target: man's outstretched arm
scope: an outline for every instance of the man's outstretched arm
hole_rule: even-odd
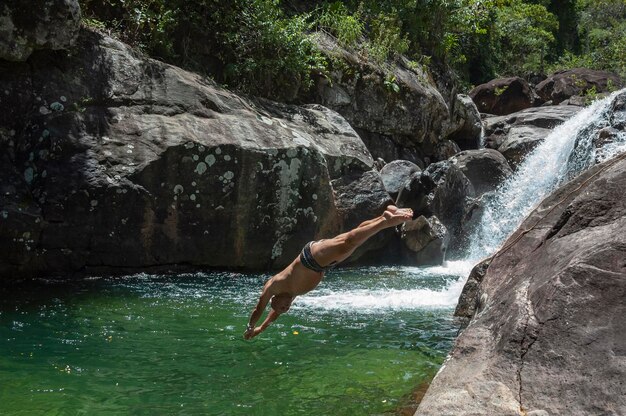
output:
[[[261,326],[254,328],[250,334],[246,339],[250,339],[258,335],[266,329],[273,322],[281,315],[278,313],[273,309],[271,309],[268,315],[264,321],[261,325]]]
[[[245,339],[250,339],[253,331],[257,322],[262,315],[268,303],[272,296],[271,292],[268,290],[268,286],[266,286],[263,291],[256,306],[252,313],[247,326],[244,336]]]

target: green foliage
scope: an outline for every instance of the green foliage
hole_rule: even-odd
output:
[[[83,18],[82,23],[87,27],[98,30],[103,31],[107,29],[107,25],[103,22],[97,19],[87,18]]]
[[[403,36],[399,22],[397,18],[393,16],[381,13],[374,19],[371,22],[372,29],[369,35],[370,41],[366,44],[365,49],[369,56],[379,63],[383,63],[391,56],[403,54],[409,50],[409,42],[406,35]]]
[[[104,21],[108,29],[115,33],[123,40],[142,49],[151,55],[172,63],[212,75],[218,81],[245,92],[277,99],[289,100],[301,88],[307,88],[311,82],[311,71],[319,71],[325,65],[324,58],[315,48],[308,33],[310,28],[309,15],[286,16],[280,7],[278,0],[234,0],[226,2],[215,0],[81,0],[81,5],[85,18]]]
[[[358,40],[362,37],[364,29],[364,24],[358,10],[354,15],[349,12],[345,5],[337,1],[332,3],[322,10],[317,20],[319,27],[330,31],[338,40],[343,46],[352,46],[356,45]]]
[[[326,64],[321,54],[314,46],[307,32],[309,28],[308,16],[302,15],[289,18],[284,16],[275,1],[261,0],[254,0],[247,3],[240,14],[229,16],[233,24],[219,30],[221,41],[215,48],[215,53],[223,67],[221,81],[252,94],[281,99],[288,99],[300,87],[308,88],[311,82],[310,74],[312,70],[321,70]]]
[[[402,54],[422,66],[454,69],[461,85],[479,84],[497,76],[516,75],[577,67],[585,67],[614,71],[626,77],[626,0],[316,0],[308,3],[296,0],[147,0],[80,0],[85,26],[106,31],[160,59],[210,75],[217,81],[244,92],[281,100],[295,100],[298,93],[311,85],[311,73],[325,74],[328,64],[316,47],[312,37],[318,29],[333,34],[342,46],[352,48],[376,62],[384,68],[388,60]],[[392,92],[396,82],[386,78],[385,85]]]
[[[597,99],[598,99],[598,94],[597,89],[595,85],[591,86],[593,87],[587,89],[583,92],[583,96],[585,104],[585,105],[589,105],[590,104]]]
[[[590,68],[609,70],[626,77],[626,0],[578,0],[579,16],[579,36],[581,40],[581,54],[588,63]]]
[[[555,34],[558,29],[558,21],[554,15],[547,11],[546,6],[539,4],[529,4],[519,0],[507,0],[497,9],[494,33],[495,41],[500,55],[498,72],[507,75],[521,74],[532,71],[543,72],[545,68],[544,61],[555,41]]]
[[[394,74],[387,74],[383,82],[388,91],[398,94],[400,92],[400,88],[398,84],[396,82],[397,80]]]
[[[496,87],[494,91],[494,95],[497,96],[499,96],[503,94],[508,88],[508,86],[504,86],[502,87]]]
[[[129,44],[137,46],[149,52],[153,55],[165,57],[172,54],[172,44],[167,32],[168,27],[175,23],[173,10],[168,6],[167,0],[81,0],[80,5],[84,16],[83,21],[86,25],[102,30],[107,29]]]

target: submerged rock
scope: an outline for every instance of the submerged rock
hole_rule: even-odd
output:
[[[80,271],[138,268],[180,265],[264,270],[285,265],[297,255],[303,244],[314,238],[329,237],[352,226],[357,220],[344,216],[344,202],[334,194],[344,189],[342,177],[363,185],[350,196],[361,221],[381,213],[384,204],[390,201],[376,172],[371,172],[373,159],[352,127],[338,113],[318,105],[297,107],[239,97],[200,76],[144,57],[112,38],[82,30],[75,51],[69,56],[43,51],[34,53],[27,63],[0,62],[0,153],[3,157],[0,179],[0,244],[5,252],[0,261],[0,276],[38,275]],[[376,181],[379,190],[369,187]]]
[[[558,414],[593,415],[626,413],[626,368],[624,364],[626,333],[623,316],[626,312],[626,243],[626,200],[623,195],[626,184],[626,158],[622,155],[590,169],[556,191],[533,211],[493,258],[474,295],[468,296],[466,305],[473,305],[479,300],[479,314],[468,308],[461,314],[473,317],[469,325],[459,336],[449,357],[431,385],[415,415],[460,415],[493,414],[503,415]]]

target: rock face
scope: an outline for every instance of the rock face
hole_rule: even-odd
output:
[[[451,236],[455,236],[459,233],[463,218],[466,212],[468,200],[476,195],[471,183],[459,168],[452,161],[442,161],[429,166],[424,172],[430,176],[435,184],[435,188],[428,196],[429,206],[433,213],[447,228]]]
[[[474,88],[469,94],[480,112],[498,115],[504,115],[516,112],[533,106],[538,100],[528,83],[524,79],[517,77],[499,78],[480,85]]]
[[[40,1],[24,0],[4,0],[0,6],[0,59],[12,61],[25,61],[35,49],[50,49],[55,50],[68,48],[75,42],[80,26],[80,8],[77,0],[48,0],[43,8]]]
[[[480,286],[483,279],[491,262],[491,257],[477,264],[472,270],[464,286],[454,313],[455,316],[465,318],[472,318],[481,307]]]
[[[375,158],[380,157],[385,160],[406,159],[415,162],[431,155],[434,151],[434,147],[449,132],[444,128],[449,124],[450,112],[448,106],[427,73],[420,68],[412,68],[406,60],[401,60],[398,65],[393,65],[387,73],[378,66],[365,61],[360,57],[338,45],[332,38],[323,34],[319,34],[317,43],[321,51],[328,55],[331,66],[329,79],[320,76],[316,81],[313,91],[304,99],[308,102],[317,102],[338,112],[351,124],[363,139]]]
[[[0,244],[5,252],[0,259],[0,276],[26,276],[88,270],[178,265],[259,269],[277,268],[290,262],[306,241],[335,234],[378,213],[390,200],[377,173],[371,171],[373,160],[359,137],[340,115],[320,105],[300,107],[243,99],[194,74],[140,56],[118,41],[82,30],[72,56],[46,51],[35,52],[26,63],[0,62]],[[347,188],[352,189],[348,198],[341,195]]]
[[[579,415],[626,414],[626,322],[623,318],[626,312],[626,202],[622,192],[626,187],[626,159],[624,155],[593,167],[552,194],[531,214],[492,260],[478,290],[479,309],[456,343],[450,357],[434,380],[415,415],[475,415],[479,414],[518,415],[574,414]]]
[[[618,75],[609,72],[593,70],[584,68],[575,68],[577,69],[559,71],[551,75],[545,80],[538,84],[536,88],[538,95],[545,101],[550,101],[554,104],[558,104],[571,97],[584,95],[589,90],[594,89],[596,93],[610,92],[621,88],[624,84]]]
[[[532,150],[556,127],[577,113],[581,108],[577,106],[550,106],[528,109],[504,116],[492,117],[487,117],[484,122],[484,130],[486,147],[495,149],[502,153],[512,167],[516,167],[525,157]]]
[[[452,158],[453,163],[455,163],[472,184],[477,196],[487,192],[493,191],[507,178],[512,174],[512,170],[503,155],[497,151],[492,149],[482,149],[478,150],[470,150],[461,152]]]
[[[452,161],[448,160],[431,164],[420,174],[414,173],[408,183],[400,192],[397,199],[397,206],[406,207],[412,208],[416,217],[420,215],[427,217],[435,215],[448,231],[452,248],[455,248],[455,243],[461,231],[461,226],[466,215],[470,200],[475,196],[475,191],[470,181]]]

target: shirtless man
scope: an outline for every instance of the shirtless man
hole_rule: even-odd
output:
[[[306,293],[314,289],[322,280],[324,272],[347,258],[361,245],[369,238],[383,229],[393,227],[411,219],[413,214],[412,209],[400,209],[392,205],[387,207],[382,216],[363,222],[356,228],[331,239],[309,242],[304,248],[299,256],[286,268],[268,280],[265,284],[258,302],[252,313],[244,335],[244,339],[250,339],[258,335],[282,314],[288,311],[295,297]],[[270,301],[271,305],[270,312],[262,324],[256,328],[255,326]]]

